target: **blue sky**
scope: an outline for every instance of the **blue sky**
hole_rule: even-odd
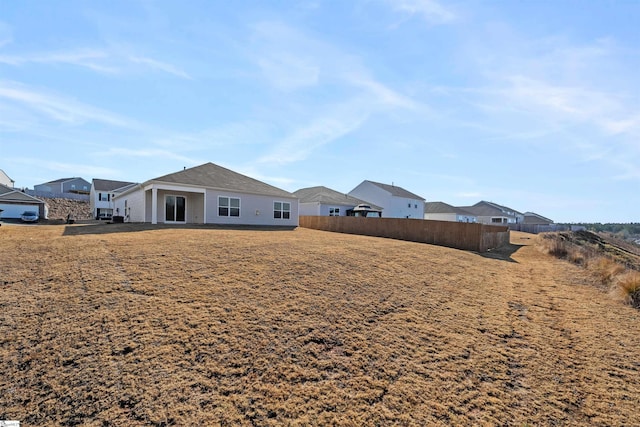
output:
[[[69,176],[139,182],[210,161],[290,191],[320,184],[346,193],[366,179],[400,186],[427,199],[464,207],[485,199],[522,211],[533,211],[561,222],[640,222],[640,1],[441,1],[431,0],[237,1],[20,1],[0,0],[0,166],[21,188]]]

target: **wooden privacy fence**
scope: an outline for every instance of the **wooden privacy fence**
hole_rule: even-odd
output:
[[[509,244],[509,228],[505,226],[497,226],[474,223],[465,223],[429,220],[388,218],[376,218],[337,216],[333,217],[325,216],[301,216],[298,224],[302,227],[327,231],[390,238],[437,245],[478,252],[483,252]]]

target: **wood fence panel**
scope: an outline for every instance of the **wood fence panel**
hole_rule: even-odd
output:
[[[313,216],[301,216],[298,224],[302,227],[335,232],[390,238],[425,243],[478,252],[484,252],[505,245],[509,243],[509,229],[505,226],[496,226],[473,223],[464,223],[444,221],[409,219],[384,218],[345,217]]]

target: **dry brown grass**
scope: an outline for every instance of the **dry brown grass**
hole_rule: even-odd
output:
[[[80,227],[45,226],[0,228],[0,307],[0,419],[19,419],[23,426],[86,425],[204,425],[347,425],[639,425],[640,364],[637,360],[640,337],[628,331],[638,329],[640,314],[588,285],[587,271],[543,254],[531,246],[529,235],[513,233],[514,253],[496,254],[497,258],[423,244],[302,229],[291,231],[220,230],[207,228],[142,230],[113,224],[94,226],[94,230],[129,230],[121,233],[79,233]]]

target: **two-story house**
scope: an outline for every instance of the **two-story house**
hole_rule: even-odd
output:
[[[383,216],[389,218],[399,218],[424,219],[424,210],[425,198],[408,191],[402,187],[365,180],[360,184],[348,193],[350,196],[369,201],[383,209]]]

